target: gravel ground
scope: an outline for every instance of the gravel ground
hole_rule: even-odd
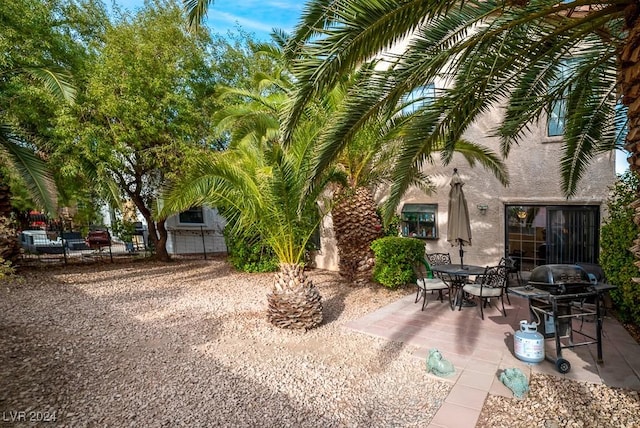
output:
[[[253,275],[233,273],[224,261],[198,261],[158,264],[138,263],[46,269],[21,273],[25,280],[0,286],[0,406],[2,426],[30,426],[29,419],[51,419],[55,411],[55,426],[165,426],[294,427],[427,426],[452,385],[427,375],[424,362],[411,356],[406,347],[348,331],[343,324],[398,299],[410,290],[392,292],[378,288],[347,288],[334,273],[311,273],[323,297],[325,321],[322,326],[306,333],[273,328],[265,319],[266,296],[272,284],[272,274]]]
[[[310,274],[323,296],[325,323],[308,333],[276,329],[266,322],[264,308],[273,277],[269,274],[251,275],[232,272],[224,260],[179,261],[170,264],[126,263],[23,271],[23,281],[1,284],[0,293],[0,426],[33,426],[28,419],[42,420],[42,426],[137,426],[320,427],[427,427],[452,385],[426,374],[424,362],[410,355],[411,348],[349,331],[343,325],[402,297],[413,290],[390,291],[375,287],[347,288],[334,273],[314,272]],[[531,392],[523,399],[488,396],[477,427],[640,427],[640,403],[637,392],[562,380],[553,376],[536,375],[530,380]],[[51,419],[55,413],[55,423],[44,423],[43,419]]]

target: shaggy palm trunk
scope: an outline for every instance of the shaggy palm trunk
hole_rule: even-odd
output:
[[[629,131],[626,140],[625,148],[629,153],[628,159],[630,170],[636,174],[640,174],[640,58],[640,8],[637,4],[633,4],[626,10],[626,24],[628,31],[628,36],[619,58],[619,72],[618,81],[623,97],[623,102],[628,108]],[[640,189],[636,190],[636,198],[632,205],[635,211],[634,218],[634,223],[640,227]],[[634,246],[630,249],[636,260],[635,265],[640,269],[640,234],[634,242]],[[640,278],[634,278],[635,283],[640,283]]]
[[[318,290],[306,275],[303,266],[299,264],[280,264],[280,271],[275,274],[275,281],[273,290],[268,296],[268,321],[277,327],[291,329],[310,329],[320,324],[323,318],[321,296]]]
[[[364,187],[342,188],[336,192],[336,204],[332,210],[333,225],[338,249],[340,273],[350,282],[362,282],[370,280],[374,262],[374,255],[371,249],[371,243],[382,235],[382,227],[380,219],[376,211],[376,204],[369,189]]]
[[[16,231],[11,223],[10,216],[12,210],[10,189],[8,185],[3,182],[3,177],[0,175],[0,258],[9,261],[13,264],[17,262],[20,256],[20,247]]]

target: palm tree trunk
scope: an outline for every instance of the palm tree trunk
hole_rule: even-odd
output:
[[[273,290],[268,296],[268,321],[277,327],[291,329],[310,329],[320,324],[323,318],[321,296],[318,290],[313,283],[306,275],[303,264],[290,264],[282,263],[280,267],[280,271],[275,274],[275,281]]]
[[[339,258],[339,268],[341,275],[351,282],[363,282],[371,279],[374,255],[370,245],[374,240],[382,236],[382,225],[376,210],[376,204],[370,190],[365,187],[360,186],[355,188],[342,188],[337,191],[335,197],[337,201],[332,210],[332,216]]]
[[[627,39],[620,53],[618,82],[623,96],[623,102],[628,108],[629,131],[626,139],[625,148],[629,153],[628,161],[630,170],[635,173],[640,175],[640,59],[637,53],[640,48],[640,7],[635,2],[626,9],[626,24],[628,31]],[[640,189],[636,189],[636,198],[632,205],[635,211],[634,218],[634,223],[640,226]],[[634,242],[634,246],[630,249],[636,260],[635,265],[640,269],[640,233]],[[640,278],[633,278],[636,283],[640,282]]]

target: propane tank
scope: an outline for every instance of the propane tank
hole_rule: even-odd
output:
[[[537,326],[536,322],[528,323],[525,319],[520,322],[520,331],[515,332],[514,341],[514,351],[517,358],[523,361],[531,363],[537,363],[544,360],[544,338],[542,334],[537,331]]]

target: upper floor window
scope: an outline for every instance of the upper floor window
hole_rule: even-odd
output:
[[[186,211],[181,212],[178,217],[179,219],[179,223],[192,224],[204,224],[204,216],[203,209],[200,205],[200,207],[193,207]]]
[[[403,104],[402,113],[407,114],[413,113],[417,110],[423,105],[434,101],[436,97],[436,91],[434,82],[430,84],[418,87],[411,91],[403,100]]]
[[[570,88],[565,88],[563,98],[556,101],[553,105],[548,117],[547,126],[547,133],[549,137],[558,136],[562,136],[564,132],[566,124],[566,96]],[[550,83],[550,90],[557,89],[558,85],[563,85],[567,79],[569,79],[577,64],[576,60],[567,59],[560,62],[558,73],[553,82]]]

